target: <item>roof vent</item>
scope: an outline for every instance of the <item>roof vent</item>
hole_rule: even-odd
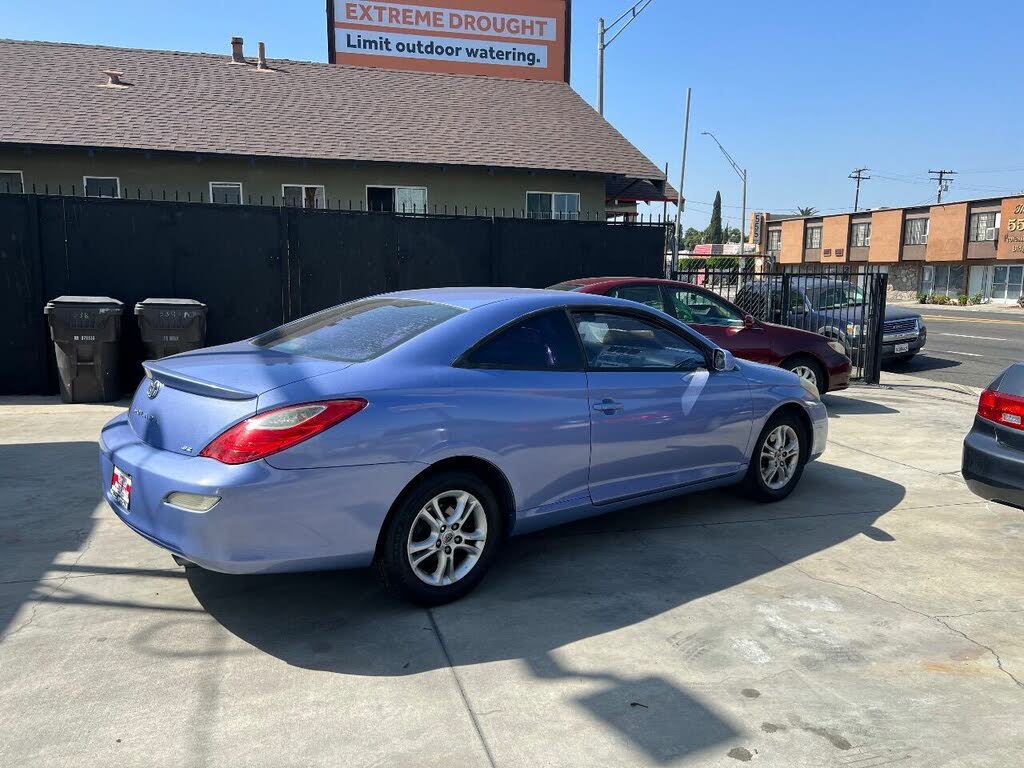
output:
[[[127,88],[131,85],[120,80],[124,73],[123,71],[112,69],[102,70],[102,74],[106,76],[107,82],[99,84],[99,87],[117,88],[121,89]]]
[[[232,51],[231,58],[231,62],[235,64],[246,64],[243,51],[243,46],[244,42],[242,37],[236,37],[231,37],[231,45]]]
[[[258,42],[258,53],[257,70],[268,70],[270,69],[267,63],[265,45],[263,41]]]

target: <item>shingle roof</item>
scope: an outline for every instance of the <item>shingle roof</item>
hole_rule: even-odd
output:
[[[261,72],[253,65],[230,64],[231,56],[0,39],[0,142],[62,145],[300,158],[504,167],[571,171],[662,180],[663,173],[565,83],[408,72],[271,59],[272,72]],[[101,70],[120,69],[129,88],[97,87],[106,81]]]

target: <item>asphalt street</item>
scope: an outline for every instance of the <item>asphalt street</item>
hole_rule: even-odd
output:
[[[886,370],[913,375],[941,382],[984,388],[1004,369],[1012,362],[1024,361],[1024,310],[1018,312],[951,309],[925,305],[915,308],[920,311],[928,330],[928,339],[924,350],[907,363],[886,366]]]

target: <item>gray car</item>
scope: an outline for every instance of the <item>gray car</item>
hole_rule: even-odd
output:
[[[797,275],[788,279],[776,278],[755,281],[747,284],[737,292],[735,303],[745,310],[770,321],[815,332],[843,343],[849,357],[856,362],[864,345],[868,319],[868,303],[863,290],[854,283],[830,278]],[[882,361],[907,361],[925,347],[927,330],[921,315],[905,308],[886,306],[884,318],[882,354]]]
[[[1015,363],[999,375],[980,396],[977,414],[972,428],[964,442],[962,462],[962,474],[971,491],[985,499],[1024,509],[1024,363]]]

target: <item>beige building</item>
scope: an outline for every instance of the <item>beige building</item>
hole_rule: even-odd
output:
[[[7,83],[0,91],[0,109],[5,125],[0,137],[0,191],[314,207],[603,220],[608,212],[622,214],[622,191],[629,202],[676,198],[663,173],[564,83],[397,71],[272,59],[261,62],[244,56],[238,39],[233,56],[0,40],[0,63]]]

